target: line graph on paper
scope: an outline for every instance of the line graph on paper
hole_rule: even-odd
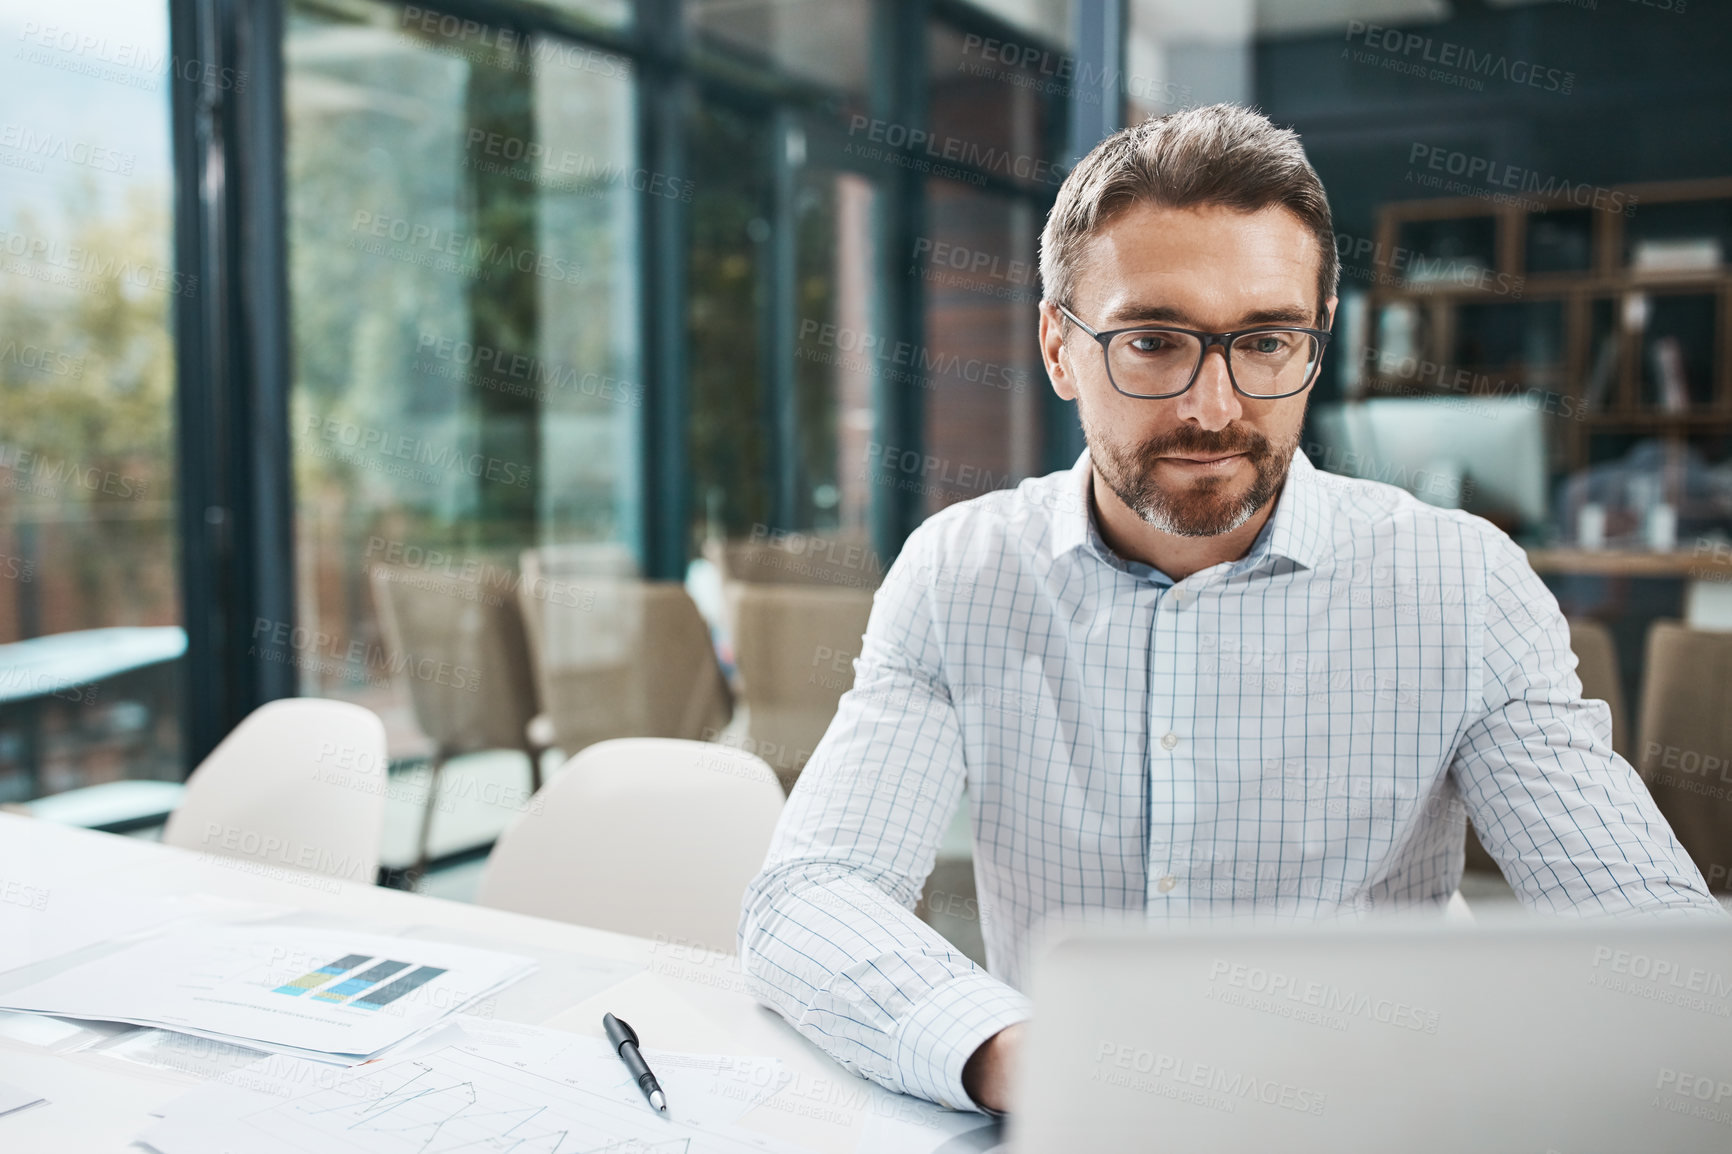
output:
[[[602,1092],[449,1046],[423,1057],[396,1061],[375,1072],[363,1066],[344,1073],[336,1084],[310,1089],[248,1116],[246,1123],[296,1148],[331,1154],[761,1154],[779,1146],[742,1131],[701,1130],[662,1117],[622,1094]]]

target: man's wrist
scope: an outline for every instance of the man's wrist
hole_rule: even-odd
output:
[[[987,1113],[1001,1116],[1008,1112],[1010,1093],[1015,1064],[1019,1054],[1023,1024],[1017,1023],[998,1032],[977,1048],[965,1064],[962,1077],[964,1088],[973,1103]]]

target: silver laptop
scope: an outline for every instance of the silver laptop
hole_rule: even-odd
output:
[[[1360,923],[1256,930],[1092,931],[1060,941],[1038,961],[1031,989],[1035,1005],[1008,1144],[1013,1151],[1368,1152],[1556,1154],[1732,1151],[1732,922],[1482,919],[1477,923]]]

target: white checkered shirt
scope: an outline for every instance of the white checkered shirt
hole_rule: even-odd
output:
[[[1422,504],[1394,487],[1321,473],[1296,454],[1274,513],[1246,556],[1177,581],[1111,554],[1094,527],[1086,453],[1074,468],[949,508],[915,531],[877,594],[851,689],[791,795],[763,869],[745,894],[739,954],[753,992],[848,1068],[896,1090],[969,1109],[960,1071],[978,1044],[1030,1012],[1021,984],[1030,933],[1045,916],[1083,910],[1141,911],[1159,921],[1237,914],[1302,917],[1447,902],[1462,877],[1466,815],[1524,903],[1543,911],[1614,912],[1657,906],[1719,908],[1630,765],[1611,750],[1608,706],[1582,698],[1564,617],[1517,545],[1483,519]],[[970,793],[979,914],[991,973],[979,969],[912,913],[965,782]]]

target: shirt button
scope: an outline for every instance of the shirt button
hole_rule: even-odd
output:
[[[1185,591],[1176,589],[1171,592],[1171,602],[1175,608],[1182,608],[1186,599]]]
[[[1179,737],[1174,733],[1168,732],[1160,739],[1160,743],[1163,748],[1168,751],[1172,751],[1179,743]]]
[[[1170,874],[1159,879],[1157,883],[1157,889],[1163,894],[1171,892],[1177,884],[1177,879]]]

